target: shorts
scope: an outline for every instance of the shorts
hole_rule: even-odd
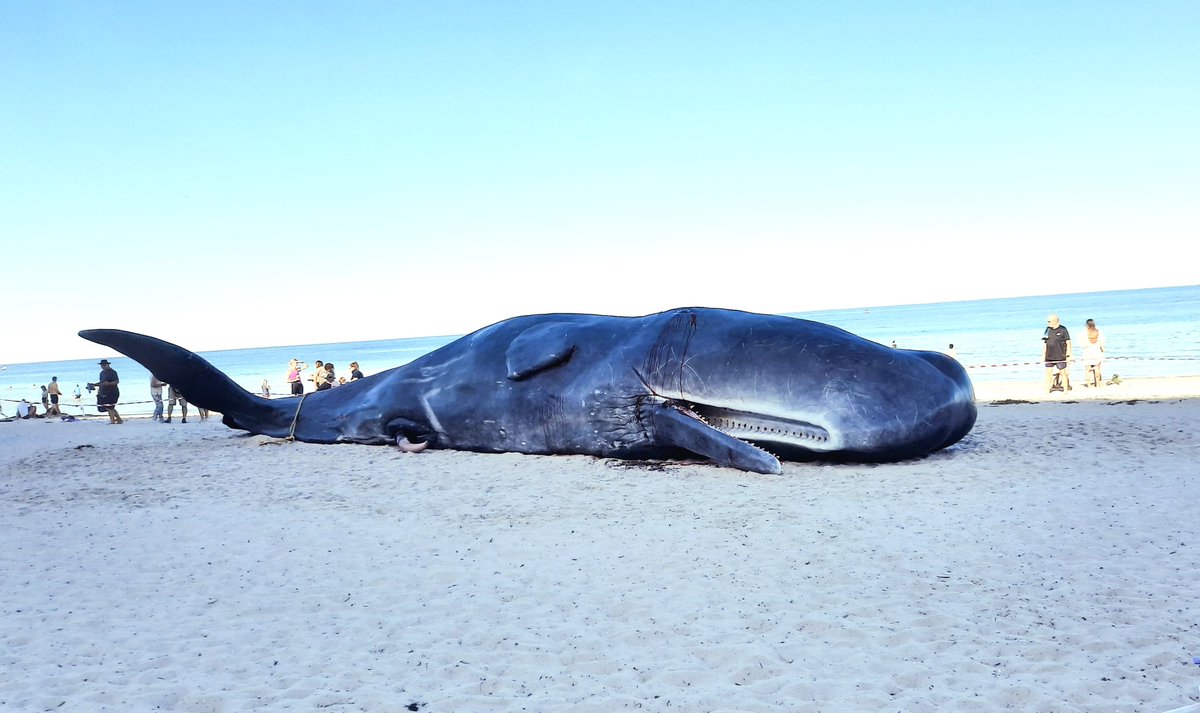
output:
[[[293,382],[290,382],[291,392],[294,395],[302,395],[304,392],[304,387],[302,381],[297,381]]]
[[[59,403],[59,395],[57,394],[51,394],[50,397],[51,403],[52,403],[56,405]]]
[[[1067,368],[1067,361],[1049,361],[1045,362],[1045,367],[1048,369],[1053,367],[1058,369],[1063,370]]]
[[[111,392],[107,392],[102,394],[98,393],[97,398],[97,407],[100,412],[106,412],[111,407],[115,407],[119,399],[119,390],[114,390]]]

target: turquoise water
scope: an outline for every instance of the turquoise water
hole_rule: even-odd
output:
[[[1058,314],[1078,347],[1086,334],[1084,323],[1092,317],[1107,341],[1105,374],[1119,373],[1131,377],[1200,375],[1200,285],[1196,286],[1027,297],[805,313],[794,315],[834,324],[866,338],[888,345],[894,341],[902,348],[944,350],[953,342],[959,360],[967,366],[973,380],[1037,380],[1041,378],[1041,338],[1048,313]]]
[[[1085,293],[796,313],[790,315],[832,324],[874,341],[913,349],[944,350],[953,342],[958,357],[975,381],[1027,381],[1041,383],[1041,338],[1047,314],[1056,312],[1077,343],[1083,339],[1085,319],[1094,318],[1107,339],[1108,359],[1103,373],[1134,377],[1200,375],[1200,286]],[[452,336],[271,347],[204,352],[200,354],[248,390],[258,392],[264,377],[277,395],[286,392],[284,378],[288,361],[294,357],[312,364],[318,359],[335,363],[338,375],[349,376],[348,362],[357,361],[367,375],[406,363],[457,338]],[[0,407],[10,416],[18,399],[40,402],[40,386],[57,374],[70,413],[78,413],[71,395],[78,383],[84,406],[95,403],[83,386],[98,377],[97,359],[107,351],[97,346],[97,357],[91,359],[11,365],[0,372]],[[121,378],[122,414],[149,413],[148,372],[130,359],[119,357],[111,359]]]

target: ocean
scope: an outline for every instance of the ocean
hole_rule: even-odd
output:
[[[789,313],[793,316],[832,324],[876,342],[901,348],[946,351],[950,344],[974,381],[1042,381],[1041,340],[1047,314],[1057,313],[1072,335],[1079,355],[1087,318],[1095,319],[1107,342],[1105,378],[1120,374],[1123,378],[1200,375],[1200,285],[1190,286]],[[252,348],[199,353],[249,391],[258,392],[265,378],[276,396],[286,394],[284,379],[288,361],[294,357],[312,364],[318,359],[334,362],[339,376],[349,376],[348,362],[357,361],[367,375],[405,364],[456,339],[459,335]],[[65,413],[95,413],[94,400],[84,386],[98,377],[98,359],[107,351],[98,346],[97,358],[9,365],[0,370],[0,409],[10,417],[21,397],[40,404],[41,386],[57,375],[64,395]],[[150,414],[149,373],[133,360],[120,356],[111,359],[121,378],[122,415]],[[72,395],[77,386],[83,394],[78,407]]]

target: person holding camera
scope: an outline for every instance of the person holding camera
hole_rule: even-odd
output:
[[[119,398],[119,377],[107,359],[103,359],[98,363],[102,368],[98,378],[98,382],[88,384],[88,390],[96,389],[97,395],[97,405],[99,410],[108,414],[110,421],[110,425],[124,423],[116,409]]]

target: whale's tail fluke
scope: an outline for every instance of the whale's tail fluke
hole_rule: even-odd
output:
[[[225,424],[231,427],[270,435],[281,429],[285,432],[290,414],[294,409],[251,394],[199,355],[177,345],[149,336],[123,330],[109,329],[93,329],[79,331],[79,337],[113,348],[138,362],[159,379],[173,386],[192,404],[221,413]]]

